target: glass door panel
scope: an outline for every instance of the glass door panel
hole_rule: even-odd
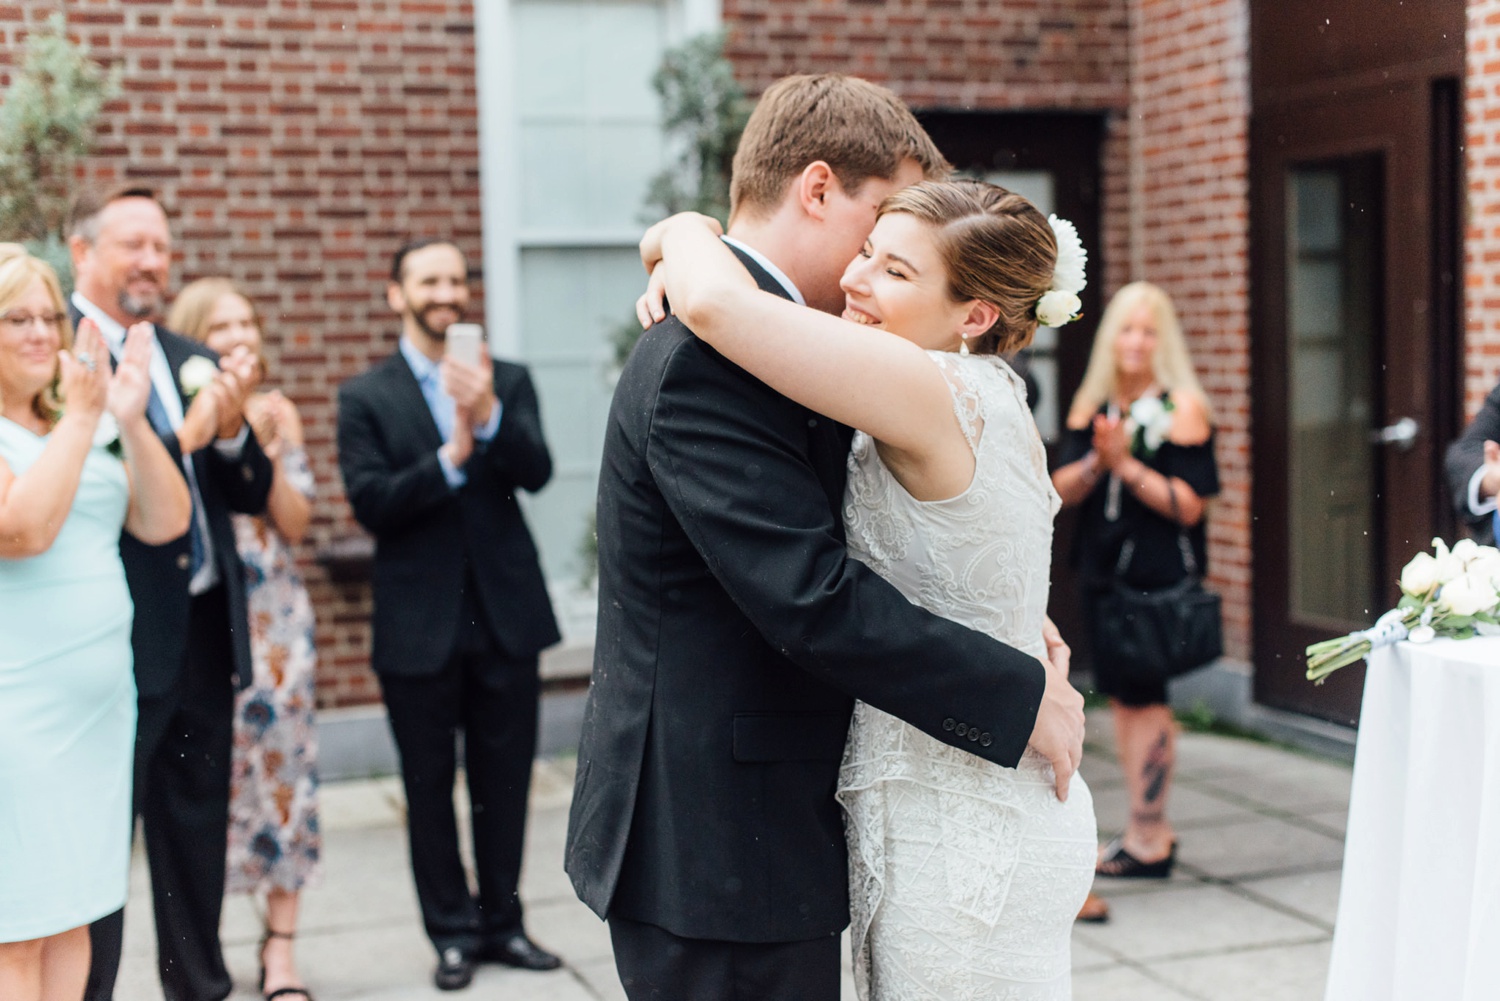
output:
[[[1288,476],[1290,620],[1335,631],[1369,620],[1379,569],[1379,473],[1369,434],[1378,410],[1376,368],[1380,354],[1380,163],[1369,156],[1289,169],[1287,176],[1287,300],[1289,433]]]

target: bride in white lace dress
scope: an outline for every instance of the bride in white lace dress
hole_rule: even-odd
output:
[[[1059,243],[1053,229],[1027,200],[988,184],[928,181],[886,198],[871,237],[844,274],[845,312],[837,319],[758,291],[703,217],[673,217],[648,233],[641,250],[649,265],[662,258],[642,307],[649,315],[663,288],[686,325],[720,352],[787,396],[860,430],[853,439],[844,500],[849,551],[926,609],[1043,658],[1053,518],[1059,506],[1020,378],[996,355],[1028,344],[1038,317],[1075,311],[1077,300],[1050,290],[1081,288],[1081,252],[1073,274],[1055,274]],[[1065,801],[1055,792],[1053,767],[1029,748],[1015,769],[1004,768],[942,743],[862,702],[856,706],[836,795],[846,811],[856,982],[861,999],[893,1000],[1053,1001],[1070,998],[1070,925],[1092,881],[1096,851],[1093,807],[1088,787],[1075,775]]]

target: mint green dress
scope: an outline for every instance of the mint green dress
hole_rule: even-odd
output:
[[[42,555],[25,559],[0,559],[0,942],[23,941],[52,935],[90,922],[122,907],[126,901],[132,819],[131,790],[136,708],[130,637],[133,609],[119,552],[119,539],[128,506],[128,483],[123,463],[101,446],[88,455],[73,506],[54,544]],[[0,418],[0,456],[18,476],[41,456],[47,440],[4,418]]]

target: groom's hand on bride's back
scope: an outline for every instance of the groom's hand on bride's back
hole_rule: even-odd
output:
[[[1030,746],[1049,760],[1054,768],[1056,793],[1060,800],[1066,800],[1071,779],[1081,760],[1085,721],[1083,696],[1069,682],[1065,665],[1061,668],[1044,659],[1046,683],[1030,740]]]

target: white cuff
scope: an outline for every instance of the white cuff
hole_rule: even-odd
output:
[[[444,476],[450,487],[455,490],[459,489],[466,484],[467,480],[466,472],[456,467],[451,463],[446,453],[440,448],[437,453],[437,457]]]
[[[1470,513],[1476,516],[1482,516],[1497,510],[1497,502],[1500,498],[1494,497],[1481,501],[1479,495],[1479,489],[1486,470],[1485,466],[1481,465],[1470,478],[1467,494],[1467,502]]]
[[[231,439],[216,438],[213,445],[224,457],[234,459],[241,455],[249,435],[249,425],[246,420],[242,425],[240,431]]]

